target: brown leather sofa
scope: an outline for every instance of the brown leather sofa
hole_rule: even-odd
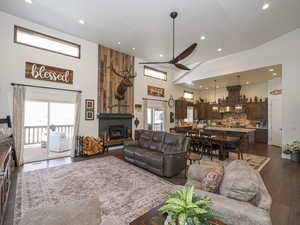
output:
[[[186,165],[185,154],[187,150],[189,145],[190,139],[182,135],[174,134],[163,132],[150,131],[144,130],[140,135],[139,140],[125,143],[123,151],[125,160],[150,171],[160,176],[172,177],[180,173],[184,169]]]

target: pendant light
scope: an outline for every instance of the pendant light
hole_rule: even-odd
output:
[[[235,112],[241,112],[243,108],[242,104],[241,103],[239,98],[238,101],[235,106]],[[240,75],[237,76],[238,81],[238,85],[242,85],[240,83]]]
[[[212,108],[213,111],[218,111],[219,109],[217,105],[216,96],[216,91],[217,87],[216,84],[216,80],[214,80],[215,84],[215,94],[214,98],[215,98],[214,102],[214,106]]]

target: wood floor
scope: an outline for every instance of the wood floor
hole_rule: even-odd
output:
[[[270,157],[271,161],[265,166],[261,172],[261,174],[272,197],[273,201],[271,214],[273,225],[300,225],[300,164],[287,160],[281,159],[280,155],[281,153],[279,148],[262,144],[255,144],[249,149],[248,153]],[[13,182],[8,205],[8,209],[6,213],[4,225],[13,225],[13,211],[15,198],[16,180],[16,175],[24,170],[34,169],[39,166],[32,165],[20,169],[13,174]],[[43,163],[43,167],[61,165],[61,164],[72,163],[69,159],[58,159]],[[106,154],[88,158],[89,159],[99,157],[104,157],[108,155],[113,155],[123,160],[123,155],[121,150],[113,150]],[[185,184],[185,179],[183,175],[172,178],[163,178],[173,183],[182,185]],[[75,161],[87,160],[86,159],[76,159],[72,161]]]

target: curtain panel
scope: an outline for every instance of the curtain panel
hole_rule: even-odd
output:
[[[73,141],[73,145],[72,149],[71,154],[72,157],[76,157],[78,155],[75,155],[75,149],[76,137],[79,136],[79,130],[80,120],[81,104],[81,93],[78,92],[76,95],[75,108],[75,113],[74,130]]]
[[[23,161],[24,141],[24,128],[25,112],[25,108],[26,88],[23,86],[14,86],[13,89],[13,133],[15,145],[15,149],[18,167],[23,165]]]

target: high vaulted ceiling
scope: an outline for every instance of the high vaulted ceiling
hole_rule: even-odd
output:
[[[242,85],[242,86],[247,85],[251,85],[266,82],[274,78],[282,77],[282,65],[274,65],[266,67],[259,68],[247,71],[244,71],[236,73],[228,74],[221,76],[203,79],[189,83],[191,84],[185,83],[181,84],[182,86],[202,91],[210,90],[214,90],[216,88],[226,88],[227,86]]]
[[[205,61],[255,47],[288,32],[300,27],[300,0],[176,0],[69,0],[32,0],[32,4],[28,4],[23,0],[0,0],[0,10],[55,29],[119,50],[146,60],[167,60],[171,58],[172,50],[172,45],[171,41],[172,29],[169,13],[175,9],[179,14],[176,25],[176,49],[177,55],[195,41],[199,44],[197,51],[184,63],[189,64]],[[270,8],[264,11],[262,7],[265,2],[270,2]],[[84,26],[78,23],[79,19],[85,20]],[[200,39],[202,35],[206,37],[205,41]],[[222,48],[223,52],[218,52],[217,48]]]

